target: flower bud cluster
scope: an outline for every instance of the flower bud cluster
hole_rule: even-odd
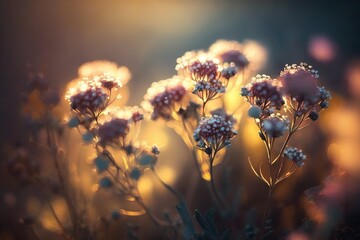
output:
[[[241,95],[245,97],[248,102],[253,106],[257,106],[261,108],[262,112],[261,117],[265,117],[269,115],[274,112],[273,108],[280,110],[282,106],[286,103],[284,102],[280,87],[277,80],[272,79],[266,75],[258,75],[253,78],[251,83],[241,89]]]
[[[210,117],[206,117],[202,118],[200,122],[193,135],[194,140],[197,142],[197,146],[202,150],[209,154],[210,154],[214,151],[215,152],[225,147],[230,147],[230,141],[233,137],[237,135],[237,132],[234,127],[234,121],[228,117],[221,116],[216,114]]]
[[[278,138],[284,135],[289,129],[289,121],[286,116],[275,115],[271,115],[271,116],[264,119],[261,125],[262,130],[270,137],[273,138]]]
[[[151,112],[151,118],[154,120],[161,118],[166,120],[170,120],[173,113],[176,109],[176,105],[181,105],[186,98],[187,91],[187,87],[186,82],[182,82],[178,77],[174,76],[174,77],[166,80],[162,80],[158,82],[153,83],[147,92],[144,98],[145,100],[142,104],[143,108],[149,112]]]
[[[286,149],[285,147],[284,153],[283,155],[289,159],[289,160],[294,162],[294,163],[300,167],[302,167],[304,164],[305,159],[306,161],[306,156],[307,155],[303,154],[302,150],[294,147],[287,147]]]

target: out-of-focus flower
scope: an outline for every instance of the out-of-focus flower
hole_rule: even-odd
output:
[[[105,145],[110,143],[119,141],[122,143],[124,143],[126,135],[128,134],[129,130],[129,123],[128,119],[123,119],[115,118],[110,121],[105,123],[99,127],[98,131],[99,143],[104,146]]]
[[[94,61],[85,63],[80,66],[78,70],[78,73],[81,78],[87,77],[91,77],[105,75],[113,76],[114,79],[122,85],[124,85],[129,81],[131,77],[131,74],[127,67],[121,66],[120,68],[116,63],[105,60],[97,60],[99,61]]]
[[[267,49],[260,43],[256,41],[252,40],[247,40],[243,42],[243,52],[244,54],[247,58],[249,62],[249,66],[248,67],[252,72],[256,72],[260,70],[264,66],[267,61],[268,53],[267,54]]]
[[[294,147],[288,147],[286,148],[285,149],[283,155],[289,159],[289,160],[294,162],[294,163],[300,167],[302,167],[304,164],[305,159],[306,161],[306,156],[307,155],[303,154],[302,150]]]
[[[289,110],[294,113],[298,116],[311,112],[308,116],[311,120],[316,120],[318,116],[316,114],[323,109],[328,107],[331,94],[323,87],[318,86],[317,81],[318,76],[318,71],[312,68],[312,66],[305,63],[286,65],[284,69],[280,74],[280,80],[283,87],[286,98],[286,105]]]
[[[243,47],[240,43],[236,41],[222,40],[217,40],[216,42],[212,44],[209,48],[209,53],[213,55],[220,60],[221,63],[224,63],[230,66],[232,63],[237,69],[237,71],[241,70],[247,66],[248,66],[249,62],[247,58],[244,54],[243,51]]]
[[[327,62],[331,61],[336,57],[337,51],[335,44],[327,37],[323,36],[315,36],[310,39],[308,46],[308,51],[310,55],[318,61],[321,62]]]
[[[135,138],[136,134],[130,134],[130,130],[135,131],[138,129],[134,129],[136,124],[143,119],[143,109],[136,107],[111,108],[104,113],[105,122],[99,126],[97,131],[97,135],[99,139],[99,144],[103,146],[109,145],[117,145],[122,147],[126,147],[133,138]]]
[[[141,104],[144,109],[145,110],[151,113],[151,118],[154,120],[161,118],[166,120],[170,120],[175,112],[176,113],[181,106],[186,105],[187,100],[188,102],[187,91],[189,84],[185,81],[181,81],[179,77],[175,76],[172,78],[153,83],[147,91],[147,93],[144,97],[143,103]]]
[[[84,78],[81,82],[78,83],[77,87],[69,89],[65,97],[70,103],[71,109],[78,113],[82,115],[89,115],[93,117],[97,116],[100,112],[104,110],[106,106],[106,102],[108,98],[108,94],[105,92],[101,86],[101,83],[97,81],[97,78],[88,79]]]
[[[289,126],[289,121],[286,116],[274,115],[271,116],[266,118],[265,118],[263,122],[262,121],[262,126],[261,126],[263,130],[268,136],[272,138],[276,138],[280,137],[284,135],[287,130],[288,132]]]
[[[316,94],[316,89],[317,85],[316,80],[319,76],[318,73],[312,66],[305,63],[301,63],[298,65],[296,64],[286,65],[284,69],[280,74],[280,80],[284,88],[285,93],[290,95],[290,96],[298,101],[302,101],[306,99],[310,98]]]
[[[212,117],[208,117],[202,118],[200,122],[193,135],[194,140],[197,142],[197,146],[208,154],[210,155],[216,153],[222,148],[230,146],[230,140],[237,135],[237,131],[234,128],[234,120],[230,118],[219,115],[213,115]]]

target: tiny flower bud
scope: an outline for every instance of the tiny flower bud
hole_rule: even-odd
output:
[[[113,184],[109,177],[105,177],[101,178],[99,182],[99,186],[102,188],[110,188]]]
[[[111,213],[111,218],[115,220],[119,220],[121,217],[121,215],[119,211],[117,210],[113,210]]]
[[[260,107],[256,106],[251,106],[249,110],[248,111],[248,115],[253,118],[260,118],[262,111]]]
[[[309,117],[312,121],[316,121],[319,117],[318,113],[313,111],[309,113]]]
[[[206,149],[205,147],[205,153],[209,155],[211,155],[212,151],[212,148],[211,147],[207,147]]]
[[[71,118],[68,122],[68,126],[71,128],[73,128],[77,127],[80,123],[79,119],[75,117]]]
[[[130,177],[135,180],[138,180],[140,178],[141,174],[141,173],[140,169],[136,168],[133,168],[130,173]]]

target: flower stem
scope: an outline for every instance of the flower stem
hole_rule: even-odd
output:
[[[220,205],[221,208],[225,208],[225,204],[223,200],[217,190],[215,185],[213,173],[213,164],[215,156],[214,154],[214,156],[210,158],[210,179],[212,192],[218,205]]]

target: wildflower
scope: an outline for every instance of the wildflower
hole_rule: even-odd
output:
[[[121,139],[123,145],[125,142],[125,138],[126,136],[129,132],[129,119],[115,118],[105,123],[98,128],[98,131],[99,143],[103,146],[110,143],[115,143],[119,140]]]
[[[237,69],[235,67],[231,66],[224,68],[221,72],[221,76],[228,80],[233,77],[237,74]]]
[[[190,79],[195,82],[194,87],[192,93],[198,96],[205,103],[209,100],[211,100],[221,96],[225,92],[228,78],[221,78],[222,74],[218,59],[212,57],[208,55],[202,54],[195,54],[192,58],[187,59],[183,57],[181,61],[177,64],[176,69],[179,75],[186,79]]]
[[[103,75],[102,75],[98,77],[97,77],[99,82],[100,82],[102,87],[110,91],[111,90],[114,88],[121,87],[122,85],[122,83],[117,79],[114,76],[107,74]]]
[[[80,77],[88,77],[90,78],[96,76],[100,76],[105,75],[112,76],[116,83],[120,84],[120,86],[124,85],[130,80],[131,76],[129,69],[123,66],[119,67],[116,63],[104,60],[98,60],[96,61],[88,62],[83,64],[79,67],[78,72]]]
[[[304,164],[304,160],[306,160],[306,155],[302,153],[302,150],[294,147],[287,147],[286,149],[285,147],[284,153],[283,155],[289,159],[291,161],[292,161],[300,167],[302,167]]]
[[[249,62],[248,60],[243,52],[244,49],[242,45],[238,42],[234,41],[222,40],[218,40],[209,47],[209,52],[220,60],[220,62],[224,64],[231,65],[233,64],[235,66],[237,70],[240,70],[248,66]]]
[[[238,69],[242,69],[246,67],[249,63],[248,59],[247,59],[243,53],[237,50],[229,50],[222,53],[219,58],[223,63],[227,63],[229,64],[233,63]]]
[[[290,95],[290,97],[296,99],[296,101],[304,101],[304,100],[312,97],[316,94],[317,86],[316,80],[319,76],[317,71],[312,68],[312,66],[305,63],[300,63],[299,65],[295,64],[290,65],[286,65],[284,69],[280,74],[280,79],[283,86],[286,94]]]
[[[251,104],[256,105],[263,109],[267,109],[273,107],[280,110],[283,104],[285,103],[282,95],[277,81],[272,79],[266,75],[258,75],[253,78],[251,83],[241,89],[241,95],[246,97],[247,101]]]
[[[284,116],[277,116],[273,115],[267,118],[262,122],[262,126],[261,126],[263,130],[268,136],[272,138],[276,138],[280,137],[285,134],[286,130],[287,132],[289,128],[289,123],[288,119]]]
[[[238,133],[234,128],[234,121],[228,120],[222,116],[214,114],[212,117],[202,118],[200,122],[193,135],[194,140],[198,143],[198,147],[209,154],[213,152],[215,153],[221,149],[230,146],[230,140]]]
[[[69,89],[67,93],[66,98],[70,103],[71,109],[78,113],[82,115],[89,115],[95,117],[99,115],[99,113],[103,111],[106,107],[108,95],[103,89],[99,83],[94,79],[84,79],[83,81],[79,82],[77,87]]]
[[[178,77],[175,76],[172,78],[153,83],[149,89],[144,97],[145,101],[141,104],[147,111],[151,112],[151,118],[154,120],[161,118],[166,120],[170,120],[172,118],[172,114],[177,111],[177,106],[183,105],[184,101],[186,100],[187,88],[186,81],[182,82]]]

